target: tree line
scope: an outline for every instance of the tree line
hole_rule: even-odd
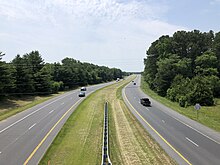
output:
[[[220,97],[220,32],[216,33],[212,31],[206,32],[201,32],[198,30],[188,31],[179,31],[175,32],[172,36],[164,35],[152,43],[148,50],[146,52],[147,56],[144,60],[145,68],[143,73],[144,79],[149,85],[149,87],[161,96],[166,97],[171,100],[179,103],[180,106],[184,107],[189,105],[193,105],[199,103],[202,105],[214,105],[214,98]]]
[[[75,88],[79,86],[84,86],[90,84],[96,84],[110,81],[114,80],[118,78],[121,78],[126,74],[119,69],[115,68],[109,68],[105,66],[100,66],[89,63],[81,62],[72,58],[64,58],[61,63],[57,62],[53,63],[45,63],[43,59],[38,51],[33,51],[22,56],[18,55],[10,62],[1,61],[4,54],[0,51],[0,98],[10,95],[23,95],[25,94],[36,95],[56,93],[63,90]]]

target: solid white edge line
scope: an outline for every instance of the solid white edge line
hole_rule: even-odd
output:
[[[179,119],[175,117],[170,115],[169,113],[164,111],[160,109],[159,110],[163,112],[172,118],[178,121],[188,127],[192,129],[198,133],[209,139],[214,142],[220,145],[220,142],[217,141],[205,134],[195,128],[194,128],[191,126],[187,124]],[[161,104],[163,103],[160,103],[160,102],[156,100],[158,102]],[[171,110],[175,112],[177,111]],[[187,116],[182,115],[185,117]]]
[[[192,165],[185,157],[170,144],[157,130],[152,126],[148,123],[148,121],[143,118],[144,117],[140,115],[138,111],[137,113],[137,111],[131,104],[126,96],[126,94],[125,90],[128,85],[127,85],[123,88],[123,92],[122,93],[125,98],[127,101],[127,102],[134,111],[142,120],[143,121],[147,124],[150,128],[151,129],[167,144],[172,150],[184,160],[187,164]]]
[[[18,123],[22,121],[28,117],[32,115],[40,110],[53,103],[61,99],[62,99],[67,96],[71,95],[73,93],[66,95],[55,100],[49,103],[38,109],[27,115],[13,123],[1,130],[0,133],[4,132],[5,131]]]
[[[175,117],[171,116],[170,115],[166,113],[167,115],[171,117],[180,122],[186,126],[192,129],[198,133],[209,139],[214,142],[218,144],[220,144],[220,142],[217,141],[213,139],[207,135],[201,132],[195,128],[194,128],[191,126],[187,124]]]
[[[185,137],[187,140],[196,146],[199,147],[199,145],[187,137]]]

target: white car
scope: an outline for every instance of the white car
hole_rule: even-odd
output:
[[[85,92],[80,92],[78,96],[81,97],[85,97]]]
[[[86,87],[81,87],[81,91],[86,91],[87,90]]]

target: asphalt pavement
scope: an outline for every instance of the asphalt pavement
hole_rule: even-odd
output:
[[[134,82],[129,83],[123,90],[123,98],[133,114],[135,115],[140,122],[152,136],[164,149],[178,164],[210,165],[220,165],[220,133],[213,130],[176,112],[156,101],[151,98],[140,90],[140,82],[142,76],[138,75]],[[140,98],[144,97],[148,97],[152,103],[151,107],[146,107],[140,104]],[[136,85],[133,85],[135,81]]]
[[[37,105],[29,109],[7,119],[0,122],[0,165],[17,165],[28,164],[33,165],[38,164],[44,154],[68,118],[78,105],[85,97],[78,97],[79,89],[77,89],[66,93]],[[112,82],[87,87],[86,96],[99,89],[108,85],[112,84]]]

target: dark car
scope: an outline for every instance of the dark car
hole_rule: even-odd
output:
[[[134,85],[136,85],[135,81],[133,84]]]
[[[81,97],[85,97],[85,92],[80,92],[78,96]]]
[[[150,102],[149,98],[141,98],[140,101],[141,104],[145,106],[151,106],[151,102]]]
[[[86,91],[87,90],[86,87],[81,87],[81,91]]]

